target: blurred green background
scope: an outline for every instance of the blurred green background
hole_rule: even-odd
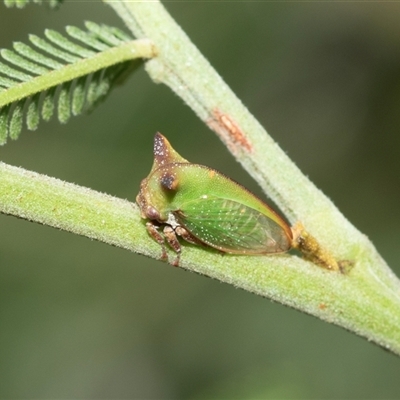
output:
[[[0,214],[0,398],[103,398],[333,399],[400,398],[400,359],[344,330],[227,285],[97,242]],[[237,94],[299,167],[329,196],[355,226],[370,237],[391,267],[400,275],[399,257],[400,183],[399,171],[400,155],[400,3],[336,3],[188,2],[165,2],[167,9]],[[239,166],[212,132],[166,87],[153,84],[142,68],[90,115],[75,118],[63,127],[56,122],[42,123],[37,132],[24,131],[19,140],[0,149],[1,161],[134,201],[140,180],[147,175],[152,163],[152,138],[157,129],[166,135],[177,150],[189,160],[215,167],[261,195],[259,188]],[[62,29],[67,23],[83,27],[84,19],[124,27],[111,8],[99,2],[66,2],[57,13],[34,4],[21,11],[0,6],[0,47],[10,48],[13,40],[27,41],[28,32],[42,35],[44,28]]]

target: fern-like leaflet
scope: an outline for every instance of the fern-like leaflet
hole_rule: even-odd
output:
[[[28,129],[35,130],[38,126],[41,117],[47,122],[56,111],[60,122],[66,123],[71,115],[77,115],[92,108],[109,93],[110,89],[122,75],[132,71],[136,64],[131,61],[140,58],[148,58],[153,56],[152,44],[146,40],[134,40],[119,29],[86,21],[87,32],[72,26],[65,28],[72,40],[53,30],[45,30],[46,40],[32,34],[28,37],[34,47],[18,42],[13,43],[14,50],[1,49],[0,54],[4,62],[0,61],[0,144],[6,143],[7,137],[17,139],[22,129],[24,117]]]
[[[34,3],[39,4],[46,3],[48,4],[50,8],[55,8],[59,6],[63,1],[64,0],[4,0],[4,4],[8,7],[14,7],[14,6],[21,9],[25,7],[26,5],[30,3]]]

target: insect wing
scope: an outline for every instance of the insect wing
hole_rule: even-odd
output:
[[[261,254],[281,252],[287,251],[290,247],[290,241],[282,227],[265,215],[256,210],[235,201],[212,196],[203,196],[199,199],[182,203],[179,210],[174,212],[175,217],[189,232],[203,242],[213,247],[229,253],[248,254]]]

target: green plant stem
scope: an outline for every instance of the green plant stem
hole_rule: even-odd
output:
[[[183,267],[294,307],[329,322],[333,322],[361,335],[400,355],[400,299],[397,293],[390,290],[378,279],[368,279],[361,268],[354,269],[352,274],[348,276],[327,271],[297,257],[288,255],[265,257],[248,257],[223,254],[196,246],[184,245],[181,263]],[[137,206],[127,201],[19,168],[0,163],[0,212],[68,231],[158,259],[161,255],[161,248],[147,234]],[[168,251],[171,262],[175,259],[175,255]],[[374,264],[380,260],[370,259],[369,263]]]
[[[239,258],[239,269],[230,264],[233,257],[223,256],[220,263],[208,264],[206,259],[199,259],[199,264],[193,262],[185,247],[185,255],[182,259],[182,266],[230,283],[289,305],[349,329],[395,352],[400,355],[400,283],[379,255],[372,244],[346,220],[329,199],[309,181],[270,137],[196,48],[158,1],[127,2],[104,0],[116,11],[136,37],[151,39],[157,50],[157,56],[146,63],[146,69],[154,81],[166,84],[182,98],[207,125],[217,133],[235,157],[279,206],[291,222],[301,221],[305,227],[325,248],[333,253],[337,260],[347,260],[355,264],[353,270],[347,275],[323,271],[296,257],[270,257],[262,259]]]
[[[5,105],[56,86],[64,82],[69,82],[75,79],[116,64],[122,62],[139,58],[149,58],[154,56],[154,48],[149,40],[134,40],[98,53],[92,57],[86,58],[61,68],[37,77],[31,80],[5,90],[0,95],[0,108]]]

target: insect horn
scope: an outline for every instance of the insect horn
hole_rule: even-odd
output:
[[[172,163],[190,163],[181,156],[174,150],[169,142],[161,133],[157,132],[154,138],[154,162],[152,168],[152,172],[158,168],[165,165]]]

